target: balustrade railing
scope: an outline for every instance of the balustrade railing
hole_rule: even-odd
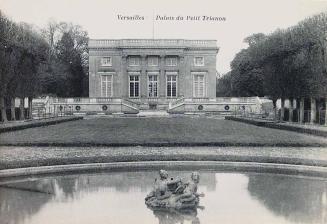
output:
[[[197,97],[199,98],[193,98],[188,101],[197,102],[208,102],[209,100],[209,98],[205,97],[200,97],[202,98]]]
[[[123,99],[122,102],[123,103],[130,106],[135,108],[136,109],[140,108],[139,107],[139,103],[137,103],[127,99]]]
[[[89,41],[89,48],[96,47],[133,47],[138,46],[151,47],[167,47],[171,46],[183,48],[184,47],[217,47],[216,42],[216,40],[195,40],[173,39],[120,39],[116,40],[104,39],[95,39]]]
[[[110,103],[112,102],[117,103],[121,102],[121,99],[119,98],[95,98],[97,103]]]
[[[178,105],[183,103],[185,99],[184,97],[181,97],[173,101],[169,102],[169,108],[171,108]]]

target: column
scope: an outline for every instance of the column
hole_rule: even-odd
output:
[[[311,104],[311,110],[310,119],[310,123],[313,124],[316,122],[316,100],[315,98],[311,98],[310,100]]]
[[[120,90],[119,91],[119,97],[123,98],[127,98],[129,97],[128,92],[128,87],[129,89],[128,82],[127,65],[127,55],[125,54],[123,54],[121,60],[121,70],[120,77],[118,77],[119,82],[117,86]]]
[[[294,104],[294,100],[295,99],[291,98],[289,100],[289,122],[293,122],[293,116]]]
[[[147,68],[146,59],[146,55],[141,55],[141,66],[140,83],[140,97],[143,98],[148,98],[147,91],[147,81],[146,66]]]
[[[185,96],[185,89],[184,91],[185,85],[185,81],[186,83],[185,76],[185,66],[184,68],[185,60],[184,55],[179,55],[178,62],[179,68],[177,80],[177,97]],[[188,87],[191,88],[192,88],[192,86]]]
[[[300,101],[300,112],[299,119],[299,123],[303,123],[304,121],[304,98],[301,98]]]
[[[281,98],[281,110],[280,121],[284,121],[285,109],[285,98]]]
[[[159,64],[160,62],[159,69],[160,69],[159,74],[158,81],[159,79],[159,91],[158,96],[161,98],[165,99],[166,97],[166,85],[165,68],[165,55],[160,55],[160,59]]]
[[[325,99],[325,124],[327,127],[327,96]]]

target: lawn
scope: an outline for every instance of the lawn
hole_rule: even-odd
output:
[[[0,134],[0,145],[12,145],[16,144],[21,145],[80,145],[189,145],[244,146],[327,146],[327,139],[319,137],[287,131],[260,127],[233,121],[202,117],[169,117],[164,118],[99,118],[74,121],[43,127],[34,128]]]

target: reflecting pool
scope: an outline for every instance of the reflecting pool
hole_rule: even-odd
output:
[[[107,224],[116,223],[120,224],[129,223],[256,223],[276,223],[280,224],[293,223],[327,223],[327,180],[322,178],[305,177],[262,173],[232,173],[208,171],[200,171],[201,178],[198,191],[205,193],[205,197],[200,199],[200,204],[204,208],[198,208],[196,212],[184,213],[173,211],[151,211],[144,203],[144,198],[151,189],[154,181],[158,176],[157,171],[137,171],[129,172],[88,173],[40,177],[33,177],[2,182],[0,189],[0,224],[82,224],[86,223]],[[169,171],[170,176],[178,176],[185,180],[189,179],[191,171]]]

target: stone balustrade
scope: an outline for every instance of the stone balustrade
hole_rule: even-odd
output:
[[[196,40],[174,39],[116,39],[118,40],[110,39],[90,39],[88,45],[90,49],[95,48],[136,48],[134,47],[143,48],[150,48],[148,47],[157,48],[165,48],[169,47],[180,48],[211,48],[218,49],[217,46],[216,40]]]

